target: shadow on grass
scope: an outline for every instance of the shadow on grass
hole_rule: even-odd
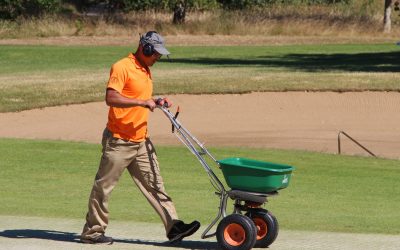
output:
[[[25,239],[30,238],[37,239],[58,241],[65,242],[80,243],[79,238],[81,236],[75,233],[65,232],[50,230],[28,229],[17,229],[13,230],[5,230],[0,233],[0,237],[12,238],[19,239]],[[142,245],[154,246],[161,247],[170,247],[186,249],[217,249],[218,247],[217,242],[195,241],[185,240],[179,243],[175,244],[171,244],[167,242],[163,242],[147,240],[131,239],[122,239],[114,238],[114,242],[119,243]]]
[[[167,242],[162,242],[143,240],[134,239],[132,240],[126,240],[114,239],[115,242],[126,243],[141,245],[151,245],[161,247],[169,247],[187,249],[205,249],[209,250],[218,249],[218,244],[215,242],[200,241],[184,240],[183,241],[179,243],[171,244]]]
[[[27,229],[18,229],[14,230],[5,230],[1,232],[0,233],[0,237],[15,238],[19,239],[30,238],[49,240],[61,241],[70,242],[79,242],[79,235],[78,235],[74,233],[64,232],[49,230]]]
[[[392,52],[366,53],[350,54],[288,54],[280,57],[272,56],[261,56],[249,59],[221,58],[197,58],[187,59],[183,58],[171,59],[171,63],[197,64],[202,65],[208,65],[220,67],[238,67],[242,66],[267,67],[275,67],[291,69],[301,71],[315,72],[332,71],[366,72],[400,72],[400,51],[394,51]]]

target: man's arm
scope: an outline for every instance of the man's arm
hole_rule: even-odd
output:
[[[121,108],[125,108],[139,106],[149,108],[152,112],[156,106],[154,99],[142,100],[131,98],[126,97],[122,95],[117,91],[111,88],[107,88],[105,100],[107,105],[109,106]]]

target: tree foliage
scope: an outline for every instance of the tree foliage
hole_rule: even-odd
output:
[[[218,8],[219,4],[217,0],[85,0],[81,1],[75,0],[65,0],[62,2],[66,2],[76,5],[77,9],[82,10],[98,5],[102,5],[111,10],[128,12],[131,11],[154,10],[173,10],[177,4],[181,2],[187,7],[192,9],[201,10]]]
[[[331,4],[344,3],[348,3],[352,0],[218,0],[218,1],[221,6],[222,7],[226,9],[244,9],[254,7],[263,7],[274,4],[289,4],[287,5],[304,4],[310,5],[313,4]]]
[[[29,16],[39,16],[43,14],[50,13],[54,13],[59,12],[61,4],[61,0],[0,0],[0,15],[1,19],[14,19],[20,16],[28,17]]]
[[[100,7],[108,10],[109,13],[121,11],[124,12],[150,10],[164,10],[173,11],[178,4],[182,3],[186,9],[193,10],[211,10],[220,8],[227,9],[243,9],[255,7],[266,7],[272,4],[325,4],[348,3],[354,0],[80,0],[0,0],[0,19],[15,19],[21,16],[25,17],[38,16],[45,14],[57,14],[62,8],[62,6],[67,4],[72,5],[80,12],[84,12],[89,9],[95,7]]]

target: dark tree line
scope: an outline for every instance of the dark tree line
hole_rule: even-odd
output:
[[[108,12],[123,12],[147,10],[162,10],[173,11],[180,6],[192,10],[210,10],[219,8],[226,9],[243,9],[247,8],[267,6],[271,4],[324,4],[345,3],[352,0],[80,0],[0,0],[0,19],[14,19],[20,16],[28,17],[31,16],[39,16],[43,14],[56,14],[62,11],[65,4],[72,5],[80,12],[84,12],[91,8],[98,7],[108,10]]]
[[[346,4],[357,0],[0,0],[0,19],[14,20],[20,17],[37,17],[46,14],[55,15],[65,13],[65,6],[72,5],[78,12],[83,13],[91,9],[101,10],[107,14],[114,14],[120,12],[124,12],[150,10],[161,10],[174,12],[173,21],[176,24],[184,23],[187,10],[209,10],[218,9],[237,10],[256,7],[267,7],[272,4],[329,4],[335,4],[339,3]],[[395,11],[399,9],[399,0],[383,0],[385,5],[384,12],[384,30],[389,33],[391,29],[391,17],[393,6]]]

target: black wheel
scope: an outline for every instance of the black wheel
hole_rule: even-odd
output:
[[[245,214],[253,220],[253,221],[256,226],[257,230],[257,235],[256,240],[255,247],[262,248],[266,248],[274,242],[277,237],[279,230],[279,225],[276,217],[266,210],[262,209],[255,209]]]
[[[248,217],[244,216],[240,214],[231,214],[221,220],[217,228],[216,234],[217,240],[222,249],[227,250],[246,250],[251,249],[254,245],[256,241],[257,230],[252,220]]]

